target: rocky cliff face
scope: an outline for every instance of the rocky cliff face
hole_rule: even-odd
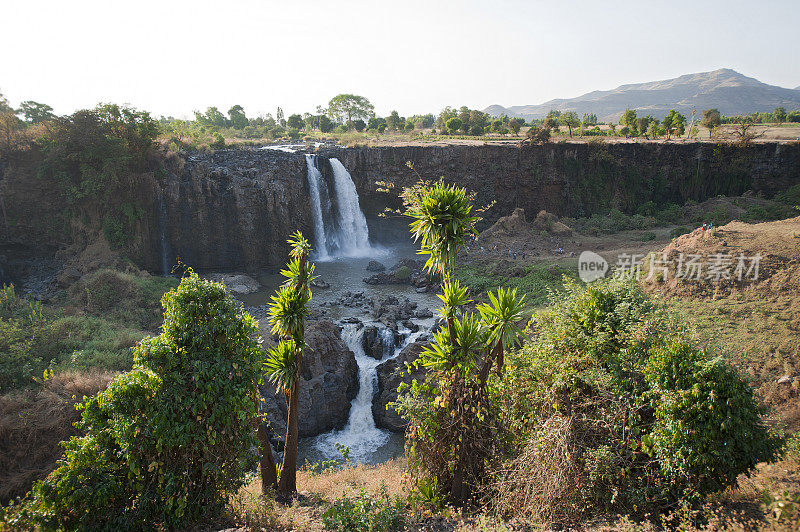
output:
[[[342,429],[347,422],[349,415],[351,402],[358,392],[358,367],[354,355],[342,340],[338,326],[329,321],[309,322],[305,337],[307,344],[302,363],[299,403],[299,437],[312,436],[335,429]],[[272,434],[283,439],[286,429],[286,400],[283,392],[275,392],[275,387],[269,383],[261,387],[261,392],[264,399],[263,408],[270,422]]]
[[[154,194],[150,227],[146,237],[150,243],[141,259],[147,269],[156,270],[161,266],[161,228],[166,232],[167,261],[171,266],[178,260],[198,270],[241,270],[253,272],[282,265],[287,259],[288,248],[285,239],[298,229],[311,238],[312,230],[306,178],[306,164],[303,156],[268,150],[223,150],[210,154],[192,155],[170,172],[161,184],[166,213],[164,222],[159,221],[158,193]]]
[[[400,207],[398,192],[418,179],[404,163],[411,160],[421,177],[434,180],[440,177],[476,192],[479,205],[496,204],[484,214],[488,224],[520,207],[530,214],[543,209],[560,216],[585,216],[615,208],[631,213],[646,201],[684,203],[688,198],[700,201],[719,194],[737,195],[749,190],[769,195],[800,182],[800,145],[762,143],[745,148],[727,145],[677,143],[560,143],[519,148],[515,145],[379,147],[320,149],[320,156],[337,157],[352,174],[364,212],[374,226],[381,225],[377,216],[386,207]],[[282,266],[287,254],[286,238],[298,228],[310,237],[313,232],[304,155],[267,150],[233,149],[164,159],[153,165],[160,169],[132,177],[137,182],[135,197],[130,198],[138,213],[130,242],[122,253],[150,271],[157,272],[181,262],[200,271],[256,271]],[[49,184],[36,178],[36,154],[2,164],[0,186],[4,210],[0,233],[0,268],[26,253],[52,257],[56,249],[73,255],[101,236],[97,220],[102,220],[104,205],[85,205],[83,218],[70,215]],[[394,190],[385,193],[378,181],[394,183]],[[94,233],[88,230],[85,218],[93,221]],[[386,232],[387,240],[400,235]],[[324,175],[330,165],[322,164]]]
[[[769,196],[800,181],[800,145],[765,143],[744,148],[728,145],[674,142],[669,143],[560,143],[520,148],[512,145],[353,148],[323,150],[325,155],[339,158],[351,174],[359,191],[361,204],[368,217],[377,215],[386,206],[399,207],[397,191],[418,181],[417,176],[404,164],[409,160],[424,179],[435,180],[441,177],[476,192],[479,205],[497,202],[485,215],[490,223],[520,207],[532,214],[543,209],[561,216],[585,216],[615,208],[632,213],[646,201],[683,203],[688,199],[699,201],[718,195],[738,195],[750,189]],[[391,182],[396,188],[390,193],[382,192],[378,181]]]

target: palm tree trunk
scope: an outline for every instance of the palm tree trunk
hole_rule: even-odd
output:
[[[270,488],[277,489],[278,484],[276,470],[276,465],[267,433],[263,423],[259,418],[258,422],[257,435],[260,444],[261,460],[260,464],[262,484],[262,494],[267,494]]]
[[[485,389],[485,385],[494,360],[497,359],[499,362],[501,368],[502,366],[503,353],[502,338],[495,345],[484,361],[479,374],[479,389],[481,392]]]
[[[282,495],[286,496],[297,491],[296,486],[296,471],[298,436],[298,379],[295,375],[289,394],[288,417],[284,452],[281,475],[278,486],[278,492]]]

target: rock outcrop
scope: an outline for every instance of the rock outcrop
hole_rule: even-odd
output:
[[[305,336],[307,345],[301,366],[299,406],[299,436],[304,437],[313,436],[337,428],[341,429],[348,420],[351,400],[358,394],[358,369],[354,354],[348,348],[341,338],[339,327],[330,321],[309,322]],[[273,436],[283,438],[286,430],[286,404],[283,392],[275,392],[275,386],[268,384],[261,387],[261,393],[264,400],[262,406],[270,423]]]
[[[410,374],[405,362],[411,362],[416,359],[427,344],[423,342],[416,342],[406,346],[395,358],[389,360],[377,366],[378,390],[373,399],[372,410],[376,426],[395,432],[404,432],[408,423],[393,409],[386,410],[387,404],[396,400],[398,395],[397,388],[403,382],[410,384],[414,379],[421,380],[425,377],[424,369],[412,369]]]

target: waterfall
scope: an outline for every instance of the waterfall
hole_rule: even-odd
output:
[[[307,153],[306,157],[307,171],[311,203],[311,207],[314,226],[314,248],[318,260],[324,260],[328,258],[325,230],[321,202],[320,187],[323,180],[322,172],[316,166],[316,156]]]
[[[363,343],[364,326],[359,328],[358,324],[343,324],[342,338],[355,355],[358,367],[359,389],[357,396],[352,400],[348,422],[341,431],[334,431],[320,435],[316,441],[316,447],[326,455],[331,457],[340,455],[336,448],[336,442],[350,448],[350,459],[356,462],[363,461],[378,449],[389,441],[390,436],[387,431],[377,428],[372,413],[372,402],[377,386],[377,366],[400,353],[403,348],[413,342],[433,325],[434,319],[425,320],[417,333],[411,333],[407,330],[400,331],[408,334],[400,346],[395,347],[394,334],[391,329],[381,328],[379,332],[383,348],[383,360],[377,360],[364,354]]]
[[[367,256],[370,252],[368,228],[365,217],[360,207],[357,191],[349,173],[340,161],[334,158],[329,160],[333,176],[332,183],[328,183],[318,165],[320,161],[316,155],[306,154],[307,173],[314,230],[315,256],[316,260],[324,260],[337,257]]]
[[[167,211],[163,195],[160,189],[157,193],[157,197],[159,209],[159,218],[158,222],[160,237],[161,267],[161,273],[165,276],[169,275],[169,263],[168,259],[169,251],[169,246],[166,234],[168,221]]]
[[[338,242],[340,251],[347,256],[358,255],[365,255],[369,253],[369,237],[366,219],[360,207],[358,195],[350,174],[338,159],[332,158],[330,163],[334,173],[335,190],[339,212],[339,227]]]

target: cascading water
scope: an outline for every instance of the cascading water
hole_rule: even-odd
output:
[[[356,462],[366,461],[375,451],[389,441],[390,435],[387,431],[377,428],[372,413],[372,402],[377,384],[377,366],[388,359],[394,357],[407,345],[413,342],[428,329],[432,323],[432,319],[415,333],[408,334],[400,346],[395,347],[394,332],[387,328],[381,328],[380,333],[383,349],[383,360],[377,360],[366,355],[363,348],[364,327],[360,327],[356,324],[343,324],[342,339],[353,352],[358,366],[359,384],[359,392],[352,402],[347,425],[340,431],[334,431],[318,436],[315,444],[318,450],[327,456],[332,457],[339,454],[336,448],[337,443],[348,447],[350,451],[350,459]],[[411,333],[407,330],[403,333]]]
[[[315,260],[326,260],[330,258],[366,256],[372,251],[369,244],[369,234],[366,219],[360,207],[357,191],[349,173],[339,160],[334,158],[329,160],[334,180],[329,185],[318,165],[320,161],[316,155],[307,154],[306,158],[311,207],[314,226]]]
[[[345,324],[342,333],[342,339],[353,352],[358,366],[359,386],[358,394],[351,403],[351,408],[347,425],[340,431],[335,431],[321,435],[316,442],[317,449],[330,456],[337,455],[336,442],[350,448],[350,457],[355,461],[361,461],[376,449],[385,444],[389,438],[388,433],[376,427],[371,408],[372,400],[377,382],[377,366],[382,362],[368,356],[364,352],[362,341],[364,331],[363,327],[359,329],[356,324]]]
[[[362,255],[370,252],[368,227],[365,216],[361,210],[357,190],[350,174],[338,159],[332,158],[330,162],[334,174],[335,190],[339,215],[338,246],[342,253],[348,256]]]
[[[169,263],[168,259],[169,251],[169,246],[166,234],[168,219],[166,205],[164,200],[163,193],[159,190],[157,193],[157,198],[159,206],[159,225],[160,241],[161,263],[161,273],[165,276],[169,275]]]
[[[314,239],[315,243],[314,248],[316,252],[317,259],[324,260],[328,258],[324,221],[322,211],[320,188],[323,178],[321,171],[316,166],[316,156],[307,153],[306,158],[308,179],[311,202],[311,207],[314,226]]]

